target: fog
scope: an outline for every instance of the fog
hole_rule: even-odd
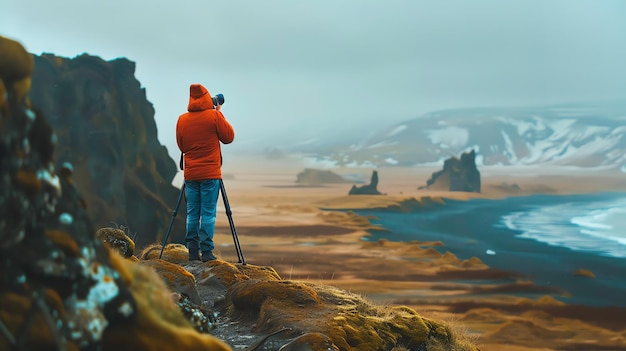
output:
[[[176,2],[150,0],[91,2],[68,0],[4,0],[0,14],[0,34],[19,41],[34,55],[46,52],[71,58],[86,52],[108,60],[123,56],[137,63],[136,77],[146,89],[149,100],[154,104],[160,140],[177,159],[174,131],[177,117],[186,110],[189,83],[202,83],[213,93],[223,93],[227,99],[223,111],[236,130],[236,141],[229,150],[254,151],[270,146],[280,146],[312,137],[363,134],[439,109],[485,106],[511,106],[549,104],[573,101],[624,98],[626,92],[626,1],[515,0],[441,1],[406,0],[226,1]]]

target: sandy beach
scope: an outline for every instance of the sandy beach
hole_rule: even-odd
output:
[[[573,173],[567,170],[537,172],[508,169],[481,171],[483,192],[479,194],[418,190],[437,168],[378,168],[380,180],[378,189],[387,195],[347,195],[352,184],[297,185],[295,176],[307,166],[297,162],[258,160],[227,163],[224,168],[225,183],[234,221],[245,259],[249,264],[273,266],[284,279],[320,282],[358,293],[375,303],[383,305],[407,305],[427,317],[447,321],[467,331],[483,351],[566,350],[626,350],[626,308],[606,308],[566,305],[553,297],[561,293],[558,287],[548,288],[518,277],[514,273],[490,268],[478,258],[460,259],[452,252],[445,250],[445,241],[428,241],[394,242],[387,240],[367,241],[368,230],[386,230],[372,225],[368,219],[349,211],[332,211],[344,209],[385,208],[409,199],[427,202],[442,202],[480,197],[493,199],[542,193],[549,194],[570,194],[626,190],[626,181],[621,173]],[[217,254],[223,259],[236,263],[237,258],[227,217],[220,201],[216,226]],[[361,174],[368,179],[372,169],[332,169],[337,174]],[[529,293],[539,298],[523,297]]]

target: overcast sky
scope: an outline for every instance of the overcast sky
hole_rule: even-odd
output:
[[[236,129],[236,141],[239,145],[266,147],[268,138],[279,144],[284,136],[302,138],[345,130],[355,124],[383,128],[437,109],[463,107],[549,104],[569,101],[626,98],[626,1],[592,0],[430,0],[315,0],[211,1],[116,0],[98,1],[74,0],[3,0],[0,10],[0,34],[18,40],[33,54],[45,52],[72,58],[85,52],[108,60],[123,56],[137,63],[136,75],[155,107],[160,141],[170,149],[170,154],[177,155],[174,133],[177,117],[186,110],[189,83],[203,83],[213,94],[222,92],[227,97],[223,112]]]

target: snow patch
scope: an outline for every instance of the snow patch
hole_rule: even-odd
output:
[[[505,131],[501,131],[501,134],[504,140],[505,144],[505,150],[503,150],[503,152],[509,159],[509,163],[513,163],[517,162],[517,159],[511,138]]]
[[[398,160],[391,158],[387,158],[383,161],[386,163],[392,165],[396,165],[400,162]]]
[[[449,148],[461,148],[465,146],[469,140],[469,134],[468,130],[454,126],[453,126],[442,129],[432,130],[426,130],[428,137],[433,144],[438,145],[442,147]]]
[[[538,131],[543,131],[548,128],[542,119],[538,116],[533,116],[529,119],[517,119],[510,117],[499,116],[495,119],[505,124],[509,124],[517,128],[518,135],[523,136],[527,132],[531,130]]]

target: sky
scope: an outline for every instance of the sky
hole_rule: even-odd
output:
[[[3,0],[0,13],[0,34],[19,41],[33,54],[50,53],[70,58],[86,53],[108,60],[124,57],[136,63],[136,76],[154,107],[160,142],[166,146],[174,159],[179,159],[174,136],[177,117],[186,110],[190,84],[201,83],[213,94],[222,93],[226,100],[222,111],[235,129],[236,137],[233,150],[254,150],[333,135],[367,133],[440,109],[488,106],[520,106],[554,104],[575,101],[626,98],[626,0],[596,0],[289,0],[169,1],[159,0]]]

